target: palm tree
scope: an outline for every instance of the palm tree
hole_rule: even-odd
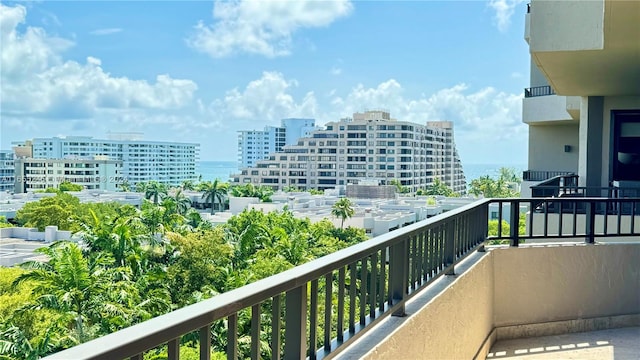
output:
[[[167,188],[165,184],[155,181],[151,181],[145,185],[145,199],[149,199],[153,198],[153,203],[157,205],[160,198],[167,195]]]
[[[127,192],[131,191],[131,186],[128,181],[128,180],[125,179],[120,185],[119,187],[123,192]]]
[[[341,224],[342,229],[344,225],[344,221],[348,218],[350,218],[356,213],[353,207],[353,203],[347,198],[342,198],[333,205],[331,213],[335,216],[342,219]]]
[[[182,191],[182,189],[178,189],[172,198],[175,202],[176,208],[178,214],[182,215],[186,214],[186,213],[191,206],[191,199],[185,195]]]
[[[181,186],[183,190],[195,190],[196,187],[193,180],[184,180]]]
[[[36,343],[32,344],[25,333],[19,328],[17,326],[11,325],[4,331],[0,332],[0,359],[5,358],[2,356],[7,356],[9,359],[16,358],[28,360],[36,360],[54,351],[56,347],[52,338],[53,328],[48,328],[43,338],[39,339]]]
[[[216,202],[222,204],[224,197],[228,191],[228,184],[221,182],[217,179],[212,183],[206,183],[203,187],[203,192],[202,199],[211,204],[211,213],[213,216]]]
[[[78,342],[88,341],[92,335],[86,331],[92,326],[99,324],[111,315],[126,311],[126,306],[107,301],[109,292],[121,285],[123,281],[119,271],[108,267],[114,261],[103,253],[88,259],[83,257],[81,248],[73,242],[58,242],[49,247],[44,247],[36,250],[50,257],[49,263],[44,263],[33,261],[24,263],[23,267],[33,270],[20,275],[13,283],[14,287],[31,280],[37,285],[32,289],[37,298],[31,308],[41,308],[50,309],[69,316],[72,320]]]

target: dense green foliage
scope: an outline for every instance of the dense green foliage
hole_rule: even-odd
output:
[[[5,216],[0,216],[0,228],[13,227],[13,225],[7,221]]]
[[[63,181],[65,182],[60,183],[58,189],[61,191],[81,191],[83,190],[83,186],[81,185],[72,183],[68,181]]]
[[[469,193],[473,195],[480,196],[487,198],[500,198],[519,197],[520,195],[518,191],[514,190],[512,186],[521,183],[521,179],[516,176],[514,168],[504,168],[504,167],[498,170],[499,173],[497,179],[495,179],[489,176],[483,176],[477,179],[471,181]]]
[[[506,220],[502,220],[501,225],[498,220],[490,220],[488,223],[488,237],[495,237],[500,236],[502,237],[509,236],[510,232],[510,224]],[[526,214],[519,214],[518,235],[526,235]],[[508,244],[511,242],[508,240],[491,240],[487,243],[490,245],[504,244]],[[525,240],[520,240],[521,243]]]
[[[427,195],[434,196],[439,195],[449,197],[456,197],[460,195],[454,192],[450,187],[440,180],[441,179],[436,178],[432,184],[425,189],[419,189],[415,195]]]
[[[147,197],[140,209],[128,205],[108,204],[80,204],[76,198],[61,192],[26,205],[17,215],[18,224],[41,228],[49,224],[74,231],[83,239],[83,243],[60,242],[38,251],[49,258],[48,263],[28,262],[20,268],[0,269],[0,359],[33,359],[69,347],[250,283],[365,240],[364,229],[336,228],[327,220],[316,223],[295,218],[290,211],[268,213],[252,210],[234,216],[224,225],[213,227],[191,208],[181,189],[166,189],[152,183],[135,185]],[[226,329],[222,323],[212,326],[212,357],[221,358],[226,342]],[[246,356],[250,317],[250,311],[239,312],[240,357]],[[181,356],[197,359],[197,338],[186,334],[182,339]],[[162,359],[166,356],[154,350],[144,356],[148,359]],[[257,188],[263,197],[271,195],[268,190]],[[270,305],[265,303],[261,311],[270,313]],[[262,346],[263,356],[269,356],[268,346]],[[226,188],[226,183],[209,188]],[[208,199],[219,199],[215,194]]]

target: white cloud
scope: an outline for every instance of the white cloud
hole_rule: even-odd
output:
[[[154,84],[143,80],[133,80],[126,77],[114,77],[103,70],[100,59],[88,57],[86,63],[82,64],[75,61],[63,61],[61,53],[73,45],[71,41],[50,36],[41,28],[27,26],[24,31],[19,31],[18,26],[26,21],[27,10],[19,5],[12,7],[0,4],[0,25],[2,45],[1,72],[0,76],[2,96],[0,103],[2,107],[2,113],[17,116],[33,116],[47,118],[75,119],[88,118],[105,109],[130,109],[135,108],[162,109],[172,109],[182,107],[190,102],[198,86],[191,80],[174,79],[167,75],[158,75]]]
[[[360,83],[344,96],[334,96],[331,101],[331,112],[319,114],[319,122],[332,121],[368,109],[385,109],[390,111],[393,118],[423,124],[427,121],[447,120],[454,122],[456,145],[464,162],[487,163],[499,158],[509,162],[521,162],[526,157],[527,127],[521,121],[521,112],[522,96],[518,94],[511,94],[499,91],[491,86],[472,91],[465,83],[442,89],[430,95],[408,96],[399,81],[391,79],[372,87],[366,87]]]
[[[311,117],[316,114],[318,105],[313,92],[307,92],[300,101],[296,101],[290,91],[299,85],[295,79],[288,80],[280,72],[263,72],[261,77],[248,83],[244,89],[240,90],[236,88],[226,92],[224,98],[215,100],[211,105],[210,110],[218,119],[241,121],[254,121],[261,126],[269,123],[277,124],[281,118],[292,117]]]
[[[331,74],[337,76],[341,74],[342,73],[342,69],[338,67],[333,67],[330,71]]]
[[[333,120],[343,116],[350,116],[353,112],[379,108],[390,110],[392,117],[402,120],[423,123],[427,121],[446,120],[454,122],[458,134],[462,135],[462,139],[490,140],[503,139],[524,134],[526,126],[521,123],[521,95],[511,94],[498,91],[490,86],[473,92],[465,84],[461,84],[440,90],[430,96],[411,98],[404,95],[404,90],[400,83],[392,78],[374,87],[367,88],[361,84],[355,87],[344,97],[334,97],[331,101],[333,108]]]
[[[244,0],[227,2],[218,0],[214,2],[213,17],[215,22],[211,25],[207,25],[200,21],[195,27],[195,32],[187,41],[190,46],[215,58],[224,57],[240,52],[274,57],[288,55],[291,50],[292,35],[299,29],[321,27],[327,26],[337,19],[349,15],[353,8],[351,2],[347,0],[318,1],[314,0],[280,1],[260,1]]]
[[[488,6],[495,11],[494,20],[497,27],[501,32],[505,32],[511,24],[511,18],[515,11],[516,6],[523,2],[525,0],[489,0]]]
[[[120,28],[100,28],[102,29],[97,29],[90,32],[90,34],[95,35],[107,35],[121,32],[124,30]]]

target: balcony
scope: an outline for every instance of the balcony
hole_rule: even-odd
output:
[[[525,36],[528,40],[532,57],[538,67],[545,75],[559,95],[596,96],[640,95],[640,70],[637,65],[640,48],[640,2],[634,1],[601,0],[593,1],[543,1],[533,0],[530,5],[529,11],[525,16],[529,20],[525,25]]]
[[[640,325],[640,265],[637,260],[640,256],[640,217],[634,209],[640,208],[640,198],[552,198],[546,199],[485,199],[383,235],[284,272],[53,355],[46,359],[142,359],[143,352],[165,346],[168,359],[179,359],[180,337],[199,338],[200,359],[210,359],[211,326],[226,327],[227,358],[237,359],[241,347],[254,360],[268,353],[272,359],[317,359],[337,357],[392,358],[485,358],[496,341],[511,339]],[[494,236],[487,237],[489,206],[498,208],[498,228]],[[508,245],[484,248],[487,241],[507,241]],[[518,211],[523,204],[539,211],[528,211],[523,220]],[[633,243],[615,243],[622,237],[633,239]],[[238,336],[240,328],[247,328],[248,334]],[[502,219],[511,224],[509,230],[503,225]],[[563,241],[562,246],[548,242]],[[534,242],[545,241],[543,246]]]
[[[551,86],[547,85],[545,86],[539,86],[535,87],[525,88],[524,93],[524,97],[527,98],[533,97],[544,96],[555,95],[555,92]]]

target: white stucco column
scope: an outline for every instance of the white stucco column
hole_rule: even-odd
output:
[[[606,186],[609,184],[601,184],[602,170],[602,152],[603,148],[602,143],[604,97],[582,97],[580,113],[579,134],[579,149],[578,164],[579,186],[593,186],[595,187]]]

